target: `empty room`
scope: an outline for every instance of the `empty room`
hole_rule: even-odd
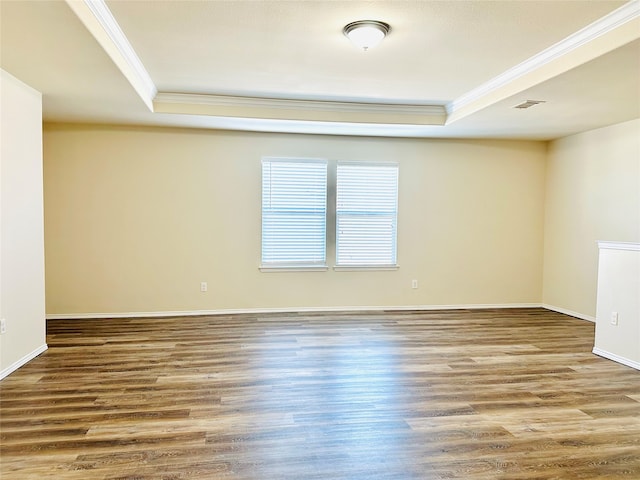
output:
[[[390,1],[243,0],[0,0],[0,479],[448,480],[640,479],[640,0],[609,0],[398,0]]]

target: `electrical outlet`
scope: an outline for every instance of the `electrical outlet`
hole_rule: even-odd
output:
[[[2,318],[4,319],[0,319],[0,334],[2,334],[6,333],[6,319]]]
[[[412,280],[411,287],[413,289],[417,289],[418,287],[418,281],[419,280],[416,279]]]
[[[201,282],[200,285],[200,291],[203,292],[207,292],[208,288],[208,286],[207,282]]]
[[[618,324],[618,312],[612,312],[611,315],[610,321],[611,325],[617,326]]]

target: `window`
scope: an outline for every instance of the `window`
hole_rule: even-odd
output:
[[[262,161],[262,242],[261,269],[265,271],[283,269],[326,269],[327,214],[336,221],[335,244],[337,270],[358,268],[390,269],[397,268],[397,220],[398,164],[338,162],[335,177],[336,201],[327,207],[328,164],[326,160],[265,158]]]
[[[262,162],[262,268],[326,268],[326,232],[327,164],[326,160],[282,159],[264,158]]]
[[[339,162],[337,168],[336,217],[336,267],[361,267],[396,268],[397,235],[398,164],[368,164]]]

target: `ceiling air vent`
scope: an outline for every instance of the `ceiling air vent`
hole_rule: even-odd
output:
[[[545,103],[545,101],[531,100],[527,100],[524,102],[514,106],[513,108],[520,109],[526,109],[538,104]]]

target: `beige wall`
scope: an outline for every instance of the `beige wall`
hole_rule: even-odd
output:
[[[546,144],[538,142],[383,139],[183,130],[51,125],[45,128],[45,210],[47,314],[93,314],[271,308],[507,304],[540,304],[542,294],[542,257]],[[400,171],[398,259],[400,270],[375,272],[311,272],[261,273],[258,269],[260,258],[260,161],[262,156],[295,156],[347,160],[399,161]],[[200,293],[200,281],[209,283],[209,292]],[[411,290],[411,279],[419,280],[419,289]],[[330,244],[328,259],[332,266],[334,250]]]
[[[45,349],[44,249],[43,230],[42,129],[41,94],[0,69],[0,109],[1,113],[0,130],[0,190],[1,194],[0,251],[0,316],[6,320],[7,331],[0,336],[0,379]]]
[[[544,255],[544,281],[543,302],[550,307],[585,318],[595,319],[596,310],[596,295],[599,240],[629,242],[640,242],[640,119],[556,140],[549,144],[547,174]]]

